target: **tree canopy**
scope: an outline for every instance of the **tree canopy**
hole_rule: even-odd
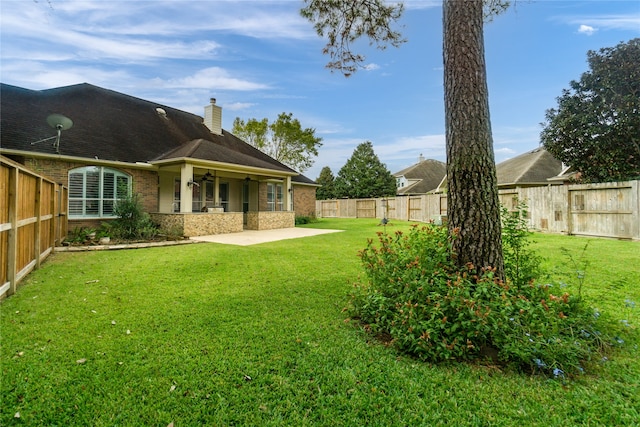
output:
[[[561,96],[557,98],[558,106],[547,111],[541,138],[545,148],[558,159],[580,173],[580,178],[586,182],[620,181],[640,178],[640,37],[613,47],[603,48],[598,51],[588,51],[587,56],[590,70],[582,74],[580,81],[570,81],[570,89],[564,89]]]
[[[381,163],[378,157],[375,153],[371,142],[365,141],[357,146],[352,155],[340,170],[335,180],[335,192],[337,197],[359,198],[380,197],[395,195],[396,189],[395,179],[383,163]]]
[[[320,37],[326,37],[328,41],[323,50],[330,58],[327,68],[340,71],[347,77],[362,67],[365,57],[351,49],[351,44],[365,35],[369,40],[371,45],[375,45],[380,49],[385,49],[387,44],[397,47],[405,41],[399,32],[392,29],[392,25],[399,19],[404,9],[403,3],[392,3],[388,4],[381,0],[305,0],[306,6],[301,9],[301,15],[314,23],[314,28]]]
[[[316,199],[320,200],[324,200],[336,198],[335,187],[335,178],[332,171],[331,171],[330,167],[326,166],[322,168],[322,169],[317,179],[315,180],[317,184],[322,186],[316,190]]]
[[[315,136],[315,128],[302,128],[298,119],[294,119],[292,114],[282,112],[274,122],[270,123],[267,118],[260,120],[253,118],[245,121],[237,117],[234,121],[232,133],[239,137],[263,152],[284,164],[299,172],[303,172],[313,165],[315,158],[318,154],[318,149],[321,145],[322,138]]]

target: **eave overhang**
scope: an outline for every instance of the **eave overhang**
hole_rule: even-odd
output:
[[[195,167],[205,169],[214,169],[219,171],[239,173],[248,173],[256,175],[267,175],[277,177],[298,176],[298,173],[272,169],[255,167],[221,162],[203,160],[186,157],[182,157],[149,162],[159,169],[174,166],[178,166],[182,164],[190,164]]]

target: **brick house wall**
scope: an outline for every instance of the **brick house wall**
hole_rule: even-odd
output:
[[[293,202],[295,214],[297,216],[315,216],[316,192],[316,186],[298,185],[293,184]],[[267,211],[267,183],[262,181],[259,185],[259,211]]]
[[[144,170],[133,168],[125,168],[118,166],[113,166],[100,162],[99,166],[108,167],[125,173],[131,176],[134,194],[139,194],[144,211],[156,214],[159,210],[159,177],[157,171]],[[69,171],[76,168],[95,165],[87,162],[74,162],[66,160],[46,159],[10,156],[15,160],[23,164],[28,168],[50,178],[56,182],[68,186],[68,175]],[[300,185],[293,184],[294,211],[296,216],[315,216],[316,186]],[[82,219],[69,219],[69,231],[79,227],[99,228],[103,222],[109,221],[101,218],[95,219],[86,218]],[[267,211],[267,182],[259,182],[259,212]]]
[[[259,182],[258,193],[258,211],[266,211],[267,209],[267,183],[265,182]]]
[[[294,208],[296,216],[315,216],[316,200],[316,186],[297,185],[293,185],[294,204]]]
[[[111,166],[107,164],[102,164],[99,166],[104,166],[129,174],[132,178],[132,186],[134,195],[139,193],[144,212],[156,212],[159,210],[158,179],[158,175],[156,171],[141,170],[132,168],[126,168]],[[68,186],[68,176],[69,170],[86,166],[92,166],[91,164],[80,162],[61,161],[50,159],[24,158],[19,161],[29,168],[50,178],[56,182]],[[69,231],[77,227],[85,227],[98,228],[105,219],[69,219]]]

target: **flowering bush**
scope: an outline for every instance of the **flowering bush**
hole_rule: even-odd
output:
[[[372,239],[360,253],[367,280],[354,284],[347,311],[373,333],[391,337],[391,342],[401,350],[426,361],[467,360],[490,356],[494,361],[558,377],[582,371],[582,364],[607,346],[609,341],[600,330],[601,324],[597,313],[578,296],[573,296],[550,285],[539,285],[532,280],[527,283],[516,283],[508,277],[506,283],[494,277],[494,271],[487,269],[478,272],[472,264],[460,269],[452,261],[450,240],[445,227],[429,224],[422,226],[415,226],[407,233],[397,232],[392,235],[378,233],[379,242],[375,246]]]

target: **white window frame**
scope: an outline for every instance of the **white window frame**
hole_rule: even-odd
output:
[[[267,211],[284,211],[284,183],[267,182]]]
[[[115,169],[99,166],[86,166],[69,170],[68,179],[69,198],[68,203],[68,213],[70,219],[89,218],[115,218],[114,210],[117,200],[127,197],[131,194],[132,179],[130,175]]]

